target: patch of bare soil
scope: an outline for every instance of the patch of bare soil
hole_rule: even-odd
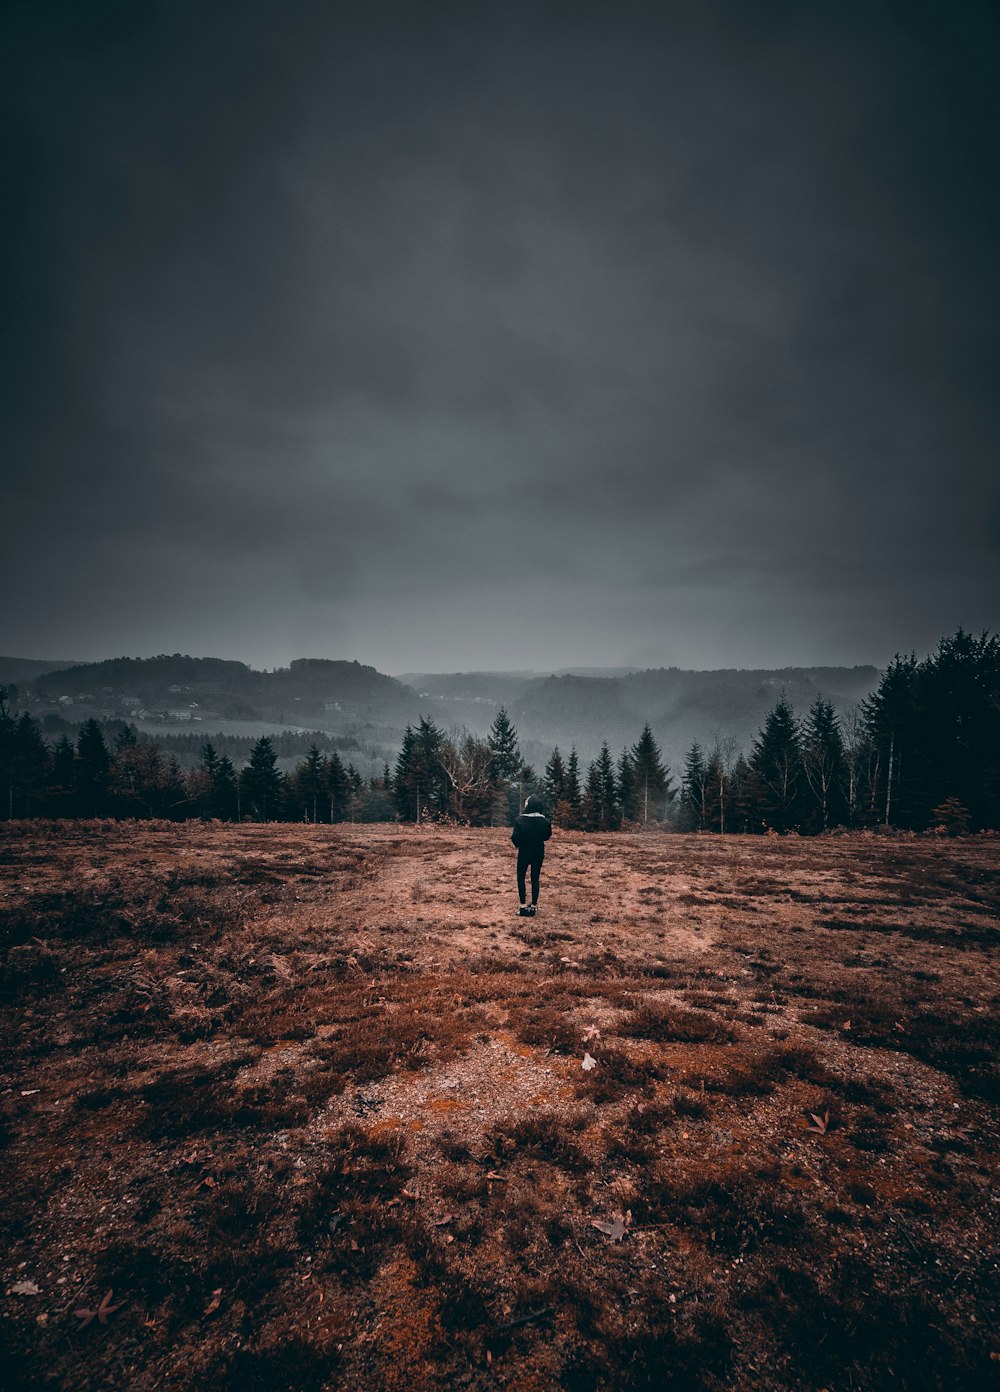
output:
[[[274,1392],[432,1388],[951,1389],[993,1386],[1000,1364],[996,1306],[1000,841],[850,836],[816,839],[556,834],[546,861],[538,917],[517,918],[512,849],[502,830],[76,823],[1,828],[4,1236],[0,1348],[9,1388]]]

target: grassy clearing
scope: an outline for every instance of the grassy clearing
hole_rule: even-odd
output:
[[[988,1386],[997,1367],[995,1154],[998,1131],[998,842],[839,837],[815,841],[559,836],[546,863],[540,916],[527,927],[513,915],[510,851],[502,831],[76,824],[2,828],[4,878],[0,988],[6,1059],[0,1135],[7,1193],[0,1334],[10,1387],[104,1389],[524,1388],[941,1388]],[[121,1308],[83,1323],[109,1290]]]

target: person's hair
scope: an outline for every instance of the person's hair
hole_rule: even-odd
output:
[[[525,800],[524,810],[529,813],[534,812],[539,812],[544,813],[545,809],[543,801],[538,795],[532,794]]]

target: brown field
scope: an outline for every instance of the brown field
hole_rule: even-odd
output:
[[[0,1335],[8,1388],[309,1392],[325,1389],[542,1388],[965,1389],[996,1385],[1000,1356],[996,1292],[1000,841],[849,836],[813,840],[558,834],[550,844],[537,919],[516,918],[511,845],[502,829],[103,824],[7,825],[1,828],[4,1232]]]

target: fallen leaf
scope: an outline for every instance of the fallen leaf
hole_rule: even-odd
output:
[[[27,1096],[34,1095],[40,1091],[40,1089],[33,1089],[21,1090],[20,1096]]]
[[[849,1019],[843,1023],[843,1029],[846,1031],[850,1031],[852,1028],[852,1020]]]
[[[584,1071],[589,1071],[597,1066],[597,1060],[590,1055],[589,1052],[586,1052],[582,1061],[582,1067]]]
[[[328,1227],[331,1234],[335,1233],[340,1225],[344,1220],[344,1215],[337,1211],[329,1220]]]
[[[601,1036],[600,1029],[594,1025],[590,1025],[584,1032],[583,1037],[585,1041],[594,1040],[599,1040]]]
[[[34,1281],[28,1280],[21,1280],[13,1284],[10,1288],[10,1294],[25,1296],[34,1296],[41,1294],[39,1286]]]
[[[826,1111],[820,1116],[814,1113],[810,1113],[813,1124],[808,1126],[807,1129],[819,1134],[826,1134],[829,1128],[830,1120],[829,1111]]]
[[[452,1222],[454,1215],[450,1213],[438,1219],[433,1221],[432,1226],[441,1227],[449,1224]]]
[[[416,1188],[412,1191],[405,1188],[401,1191],[403,1196],[413,1202],[417,1202],[420,1198],[419,1190]]]
[[[630,1222],[631,1214],[624,1216],[616,1215],[609,1220],[592,1220],[591,1226],[603,1234],[608,1236],[615,1241],[621,1241],[626,1233]]]
[[[503,1175],[492,1170],[487,1172],[486,1179],[489,1181],[497,1181],[506,1182]]]
[[[215,1312],[220,1306],[223,1288],[218,1288],[212,1291],[212,1297],[205,1308],[203,1314],[207,1316]]]

